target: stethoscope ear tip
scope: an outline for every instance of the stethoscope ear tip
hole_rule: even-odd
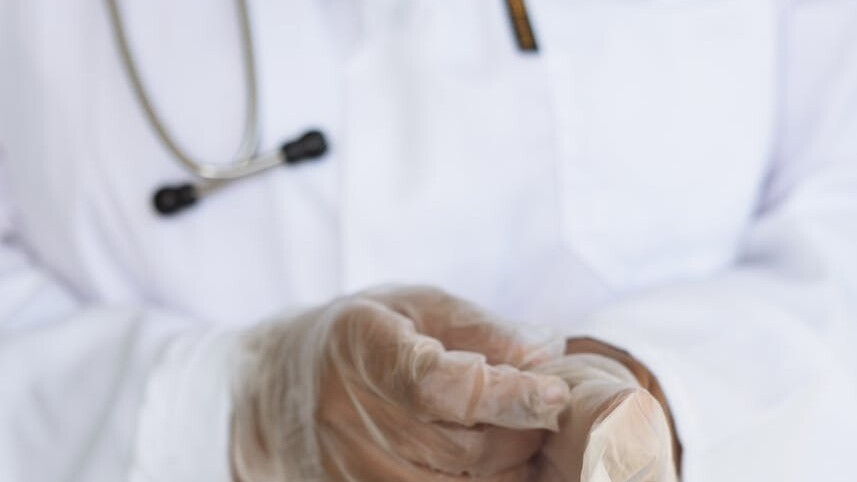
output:
[[[175,214],[192,205],[198,200],[196,189],[194,185],[188,183],[179,185],[165,186],[157,190],[153,198],[153,204],[156,211],[163,216],[167,216]]]
[[[281,148],[282,155],[286,164],[296,164],[303,161],[315,159],[324,155],[327,150],[327,142],[323,133],[318,130],[309,130],[296,140],[285,143]]]

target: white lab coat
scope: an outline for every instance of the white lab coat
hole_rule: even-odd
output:
[[[233,345],[228,330],[381,282],[425,283],[442,286],[511,319],[552,324],[564,335],[591,335],[625,347],[651,367],[664,385],[685,447],[685,481],[854,481],[851,459],[857,443],[857,2],[848,0],[528,0],[540,53],[518,53],[501,0],[250,0],[258,59],[263,149],[314,126],[326,130],[332,151],[320,163],[278,170],[238,182],[175,218],[162,220],[149,205],[157,186],[189,178],[148,127],[121,67],[102,2],[0,0],[0,142],[3,157],[0,269],[0,481],[227,480],[228,385]],[[133,51],[159,110],[185,148],[208,161],[227,160],[238,144],[243,112],[239,41],[231,0],[122,1]]]

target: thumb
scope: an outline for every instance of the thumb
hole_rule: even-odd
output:
[[[581,482],[614,482],[643,480],[655,482],[673,482],[677,480],[672,459],[672,446],[669,425],[658,401],[645,390],[639,387],[621,392],[615,396],[590,430],[588,443],[583,456],[581,472]]]

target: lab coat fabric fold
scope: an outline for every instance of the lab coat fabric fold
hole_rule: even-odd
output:
[[[223,455],[230,452],[232,379],[235,368],[240,362],[242,353],[239,348],[242,338],[241,333],[233,330],[197,330],[182,334],[172,342],[150,375],[140,410],[140,421],[132,452],[130,478],[131,482],[146,482],[166,480],[202,480],[214,482],[228,482],[233,480],[230,461]]]
[[[191,349],[169,348],[184,333],[247,327],[287,309],[325,302],[341,294],[388,282],[434,284],[508,318],[550,325],[566,336],[597,336],[627,349],[653,369],[665,389],[685,451],[685,481],[849,481],[857,430],[857,357],[857,67],[857,2],[842,0],[528,0],[539,53],[518,52],[504,2],[443,0],[249,0],[258,65],[262,151],[311,127],[325,130],[331,152],[318,162],[237,181],[176,218],[161,219],[149,205],[157,187],[189,178],[149,128],[121,67],[103,3],[0,0],[0,142],[4,171],[0,292],[0,480],[119,480],[132,469],[146,473],[178,451],[138,458],[137,437],[151,431],[144,389],[192,368]],[[185,149],[208,161],[225,163],[239,142],[244,105],[238,27],[230,2],[122,1],[129,40],[154,103]],[[211,352],[208,390],[216,391],[229,356]],[[206,415],[218,434],[226,407],[214,404]]]

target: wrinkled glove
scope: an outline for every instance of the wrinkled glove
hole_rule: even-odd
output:
[[[661,405],[649,392],[642,388],[634,375],[620,363],[604,356],[591,354],[578,354],[564,357],[539,366],[534,371],[559,376],[569,383],[571,394],[567,410],[561,415],[559,432],[548,436],[538,460],[539,470],[537,482],[677,482],[670,427]]]
[[[545,362],[553,355],[546,346],[526,345],[490,317],[466,302],[429,288],[392,288],[359,293],[289,319],[262,326],[249,334],[245,346],[245,360],[235,389],[231,464],[239,482],[300,481],[400,482],[472,480],[524,482],[535,475],[534,454],[540,449],[547,429],[557,429],[559,413],[568,403],[568,385],[555,376],[524,372],[517,368]]]

